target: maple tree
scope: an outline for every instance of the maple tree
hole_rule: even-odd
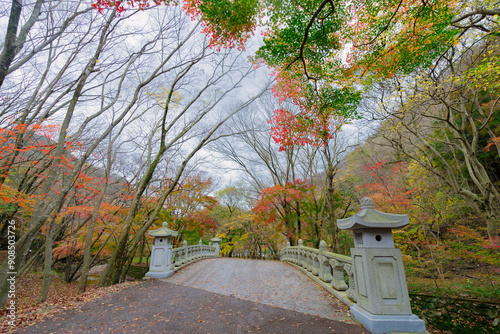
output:
[[[303,218],[300,214],[303,214],[302,203],[311,193],[313,186],[302,180],[298,179],[293,182],[288,183],[283,186],[278,185],[266,188],[261,191],[259,198],[252,210],[258,217],[259,221],[266,224],[276,224],[278,228],[293,245],[296,239],[302,238]]]
[[[197,244],[201,238],[208,239],[214,236],[214,232],[216,225],[210,214],[211,210],[217,205],[217,200],[210,195],[213,185],[211,178],[204,179],[199,175],[195,175],[187,178],[178,184],[172,194],[166,201],[164,209],[167,213],[166,221],[169,221],[169,227],[174,230],[179,232],[178,236],[173,239],[173,244],[177,246],[182,244],[184,240],[191,244]]]
[[[339,207],[342,200],[333,179],[337,167],[341,162],[348,146],[337,130],[328,133],[329,140],[323,141],[317,138],[314,144],[296,145],[279,146],[268,134],[276,124],[270,124],[269,119],[276,115],[272,110],[280,107],[277,102],[269,96],[261,101],[262,109],[250,117],[241,118],[233,125],[239,141],[231,140],[220,141],[217,146],[219,151],[232,161],[241,166],[241,171],[248,175],[249,181],[258,193],[267,188],[274,187],[285,187],[296,179],[301,178],[315,185],[313,190],[301,204],[302,211],[301,216],[301,222],[307,222],[306,232],[303,236],[304,241],[316,245],[323,239],[333,246],[337,230],[335,218],[344,216],[345,212]],[[293,118],[295,113],[299,114],[300,110],[297,106],[285,102],[286,107],[295,112],[285,113]],[[288,123],[283,122],[279,124],[286,134],[295,134],[287,129]],[[327,174],[332,183],[324,181],[324,170],[331,171]],[[287,142],[297,142],[303,138],[296,135]]]
[[[338,244],[337,240],[338,230],[336,223],[335,208],[336,210],[334,179],[336,167],[339,162],[339,157],[346,148],[339,148],[338,139],[343,126],[349,123],[356,111],[357,104],[361,95],[349,89],[334,90],[334,99],[329,101],[325,105],[313,103],[305,108],[302,102],[295,102],[301,112],[294,114],[283,109],[276,110],[270,122],[272,123],[271,134],[275,142],[280,144],[280,150],[285,150],[297,145],[307,145],[320,147],[324,162],[326,189],[326,200],[328,205],[330,226],[332,241],[332,248],[334,252],[338,252]]]
[[[241,241],[246,223],[250,221],[247,205],[249,194],[242,184],[232,186],[228,186],[214,193],[219,205],[215,206],[210,213],[217,226],[217,236],[223,240],[221,243],[221,253],[228,257],[232,257],[235,250],[237,251]]]
[[[414,190],[407,186],[402,178],[406,175],[407,163],[401,162],[390,164],[386,159],[373,164],[364,165],[365,175],[365,182],[362,187],[363,195],[371,198],[381,207],[382,211],[395,213],[400,212],[408,212],[412,210],[413,200],[413,194]]]
[[[331,117],[339,117],[348,122],[355,114],[351,104],[356,105],[358,96],[353,90],[355,84],[369,84],[378,78],[410,73],[421,66],[430,66],[434,60],[452,47],[471,28],[490,34],[495,33],[495,26],[487,20],[500,12],[487,2],[468,6],[466,2],[452,1],[429,1],[422,3],[406,0],[395,1],[389,0],[374,3],[363,1],[353,1],[349,2],[320,0],[308,1],[255,1],[249,0],[231,1],[227,0],[209,1],[185,1],[183,9],[193,16],[201,19],[211,39],[231,48],[237,39],[243,44],[250,33],[260,26],[264,27],[264,45],[257,51],[255,61],[264,63],[274,69],[276,77],[275,94],[281,101],[290,100],[301,108],[300,117],[294,118],[284,109],[277,110],[275,117],[279,122],[288,122],[302,142],[315,142],[317,135],[325,141],[332,122]],[[129,6],[147,7],[151,4],[178,5],[173,1],[130,0],[125,3]],[[98,0],[94,5],[98,9],[114,6],[125,11],[124,3]],[[287,145],[286,134],[276,131],[275,138]]]
[[[221,246],[221,254],[230,257],[248,257],[258,259],[269,257],[276,259],[279,250],[279,246],[284,239],[282,232],[282,228],[277,224],[266,220],[265,215],[256,213],[248,207],[252,203],[250,191],[244,187],[242,183],[235,186],[228,186],[215,193],[219,203],[210,213],[217,224],[217,236],[222,239]]]

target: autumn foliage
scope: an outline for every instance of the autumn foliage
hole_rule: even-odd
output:
[[[203,27],[201,32],[207,35],[210,39],[210,47],[220,50],[223,48],[235,48],[244,49],[245,42],[253,35],[260,17],[260,6],[258,1],[248,0],[239,0],[235,1],[225,0],[208,1],[196,0],[182,1],[182,10],[194,20],[200,20]],[[111,8],[115,8],[118,13],[122,13],[128,8],[137,8],[143,11],[153,5],[179,6],[179,1],[175,0],[130,0],[124,1],[98,0],[91,5],[101,13],[106,9]]]

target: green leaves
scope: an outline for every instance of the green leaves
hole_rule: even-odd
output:
[[[267,12],[270,16],[268,24],[270,28],[265,35],[264,46],[259,49],[257,56],[263,58],[269,65],[279,68],[289,67],[295,62],[302,62],[311,77],[320,76],[323,71],[322,66],[331,60],[332,51],[340,48],[338,32],[342,23],[341,7],[332,5],[325,1],[303,1],[298,3],[294,1],[272,1],[274,7]]]

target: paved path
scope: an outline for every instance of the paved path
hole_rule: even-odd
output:
[[[347,307],[313,281],[302,272],[283,262],[227,258],[217,258],[199,261],[182,269],[166,280],[168,282],[204,290],[238,298],[249,301],[261,303],[334,320],[352,323]]]
[[[369,334],[369,332],[354,324],[348,323],[346,309],[338,304],[320,287],[301,272],[286,264],[273,261],[263,261],[232,259],[211,259],[197,262],[179,271],[172,277],[166,280],[150,279],[106,297],[88,303],[79,308],[58,314],[55,317],[25,328],[19,328],[18,333],[183,333],[187,334],[206,333],[218,334],[233,333],[273,333],[293,334],[298,333],[327,334]]]

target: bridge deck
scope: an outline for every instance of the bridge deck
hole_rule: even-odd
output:
[[[266,261],[229,258],[216,258],[199,261],[182,269],[166,280],[168,282],[205,290],[249,301],[261,303],[338,321],[353,323],[349,315],[348,308],[300,271],[285,263],[277,261]]]

